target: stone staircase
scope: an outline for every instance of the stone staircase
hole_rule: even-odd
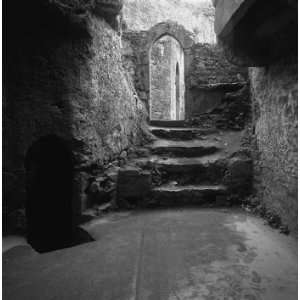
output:
[[[119,156],[88,178],[83,196],[87,198],[87,206],[100,211],[123,208],[170,206],[177,205],[223,205],[240,204],[243,199],[252,193],[253,169],[251,155],[251,143],[250,110],[249,89],[246,84],[244,87],[235,92],[227,93],[219,106],[207,113],[199,115],[194,115],[187,121],[150,121],[149,127],[153,140],[146,146],[137,148],[133,147],[122,151]]]
[[[189,127],[182,121],[156,121],[151,123],[150,131],[156,138],[153,142],[146,147],[149,154],[145,157],[135,159],[134,163],[143,170],[148,170],[151,175],[152,186],[150,196],[143,204],[155,206],[192,205],[202,205],[206,204],[213,205],[227,205],[229,200],[228,195],[232,188],[227,184],[226,179],[234,154],[240,148],[241,132],[224,132],[213,129],[205,129]]]
[[[157,121],[150,124],[149,128],[154,138],[151,143],[141,148],[136,149],[132,154],[128,153],[127,158],[109,167],[104,174],[100,173],[90,185],[89,190],[95,204],[88,214],[98,215],[105,211],[112,210],[118,208],[153,207],[192,206],[198,205],[205,206],[224,206],[235,204],[233,198],[240,200],[251,192],[252,172],[252,160],[243,150],[242,143],[243,131],[223,130],[212,128],[205,128],[191,127],[181,121]],[[108,202],[101,205],[106,198]]]

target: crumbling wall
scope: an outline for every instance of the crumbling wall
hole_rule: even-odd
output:
[[[148,103],[149,90],[146,87],[144,79],[147,75],[144,70],[144,66],[143,57],[142,53],[146,51],[148,31],[142,31],[138,32],[134,31],[128,31],[122,33],[122,47],[123,65],[125,69],[131,77],[138,95],[141,100],[146,104]],[[143,53],[146,55],[148,53]]]
[[[12,6],[7,8],[7,22],[4,74],[4,139],[3,158],[4,180],[4,196],[3,203],[5,216],[9,216],[14,210],[24,207],[26,196],[26,178],[24,162],[29,147],[40,138],[46,135],[57,135],[63,139],[73,154],[76,173],[75,172],[74,199],[79,214],[86,206],[84,195],[93,168],[100,168],[111,160],[120,155],[122,151],[134,145],[142,143],[144,136],[142,127],[146,117],[146,111],[143,104],[136,95],[131,79],[123,69],[119,37],[116,31],[103,19],[89,11],[80,11],[76,14],[63,12],[54,4],[44,1],[38,5],[31,7],[29,2],[17,12]]]
[[[257,140],[257,150],[255,157],[255,184],[260,207],[266,210],[272,220],[279,217],[284,225],[287,225],[292,233],[297,233],[297,208],[298,204],[297,183],[297,108],[298,106],[297,59],[293,57],[287,57],[265,68],[250,68],[250,77],[253,106],[255,135]]]
[[[217,45],[201,44],[195,44],[191,50],[191,61],[190,68],[187,75],[187,84],[186,88],[190,94],[189,101],[187,104],[188,115],[192,118],[205,113],[209,113],[219,105],[227,92],[231,92],[232,90],[236,90],[232,84],[236,84],[237,89],[242,86],[236,83],[244,83],[248,80],[247,68],[238,67],[228,62],[221,48]]]
[[[168,20],[175,22],[184,26],[188,30],[195,34],[196,42],[209,43],[216,43],[216,37],[214,31],[214,9],[210,0],[201,1],[179,0],[125,0],[124,3],[123,18],[124,26],[129,30],[133,30],[137,31],[142,30],[147,30],[156,24]]]

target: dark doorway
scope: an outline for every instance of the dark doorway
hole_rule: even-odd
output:
[[[175,85],[175,89],[176,97],[175,95],[176,103],[176,120],[180,120],[180,91],[179,74],[179,66],[177,62],[176,67],[176,74]]]
[[[39,252],[46,252],[66,247],[70,245],[72,238],[72,185],[73,181],[72,158],[71,154],[61,139],[56,136],[51,135],[42,138],[32,145],[27,154],[25,163],[27,174],[27,200],[26,209],[28,240],[31,245]]]

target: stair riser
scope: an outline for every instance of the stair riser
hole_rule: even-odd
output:
[[[204,131],[196,130],[198,131],[186,130],[174,130],[170,131],[161,129],[152,129],[151,131],[153,135],[154,135],[159,138],[171,140],[186,140],[186,141],[194,139],[200,139],[208,134],[210,134],[214,132],[215,131],[208,131],[202,130]]]
[[[157,129],[153,129],[152,131],[151,129],[152,134],[159,138],[173,140],[190,140],[199,138],[200,134],[198,132],[197,134],[191,131],[179,131],[181,130],[175,131],[169,131]]]
[[[205,205],[214,206],[225,205],[227,202],[226,193],[224,192],[211,191],[207,192],[201,191],[171,191],[173,192],[167,191],[153,191],[153,196],[151,200],[151,204],[160,207],[182,206],[197,205]]]
[[[164,127],[174,128],[175,127],[185,127],[186,125],[185,121],[171,121],[173,120],[167,121],[155,120],[151,120],[150,123],[151,126]]]
[[[159,147],[151,149],[152,154],[157,155],[161,155],[171,157],[199,157],[216,153],[216,152],[220,150],[214,146],[210,146],[212,147],[191,147],[187,148],[183,147]]]
[[[223,179],[225,174],[226,168],[223,164],[213,164],[211,165],[180,165],[182,166],[174,165],[156,165],[155,167],[160,173],[160,178],[163,183],[171,182],[172,181],[176,181],[180,185],[198,184],[209,183],[214,184],[221,183]]]

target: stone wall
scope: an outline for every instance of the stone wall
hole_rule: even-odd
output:
[[[224,97],[226,92],[229,92],[231,88],[230,85],[238,83],[245,83],[248,79],[247,68],[238,67],[228,62],[224,55],[222,48],[216,45],[202,44],[195,44],[191,50],[191,59],[190,68],[187,72],[187,84],[186,88],[190,94],[189,101],[187,104],[187,114],[192,117],[205,113],[208,113],[218,106]]]
[[[255,157],[255,183],[260,205],[263,206],[272,217],[279,217],[284,225],[287,225],[293,234],[297,232],[297,209],[298,205],[297,182],[297,112],[298,102],[297,59],[292,57],[287,57],[278,62],[263,68],[250,68],[250,77],[254,116],[254,126],[257,143],[257,154]]]
[[[125,0],[124,2],[123,19],[124,25],[127,30],[141,31],[149,30],[150,28],[158,23],[167,21],[167,20],[175,22],[182,25],[189,31],[194,33],[195,41],[200,43],[209,43],[213,44],[216,43],[216,37],[214,31],[214,13],[215,11],[210,0],[201,1],[179,0]]]
[[[296,235],[297,231],[298,196],[297,191],[297,110],[298,80],[297,76],[298,36],[298,16],[297,11],[298,1],[294,0],[285,1],[273,0],[272,5],[267,1],[258,1],[244,0],[235,1],[219,0],[213,2],[216,8],[215,29],[219,43],[221,44],[228,59],[235,64],[250,67],[249,72],[252,102],[253,120],[252,128],[253,134],[253,160],[255,168],[254,178],[255,194],[249,200],[249,206],[266,218],[272,226],[280,227],[281,231],[286,233],[290,231]]]
[[[147,105],[148,101],[149,93],[145,84],[145,78],[147,75],[144,70],[143,63],[143,57],[142,52],[146,50],[147,38],[148,34],[147,31],[142,31],[138,32],[134,31],[123,32],[122,39],[122,49],[123,65],[125,69],[131,77],[138,95],[141,100]]]
[[[13,7],[7,7],[8,23],[5,37],[4,94],[3,109],[4,113],[3,136],[4,197],[3,202],[5,216],[9,216],[14,210],[24,207],[26,197],[25,190],[25,171],[24,162],[28,150],[33,143],[43,136],[56,135],[63,139],[73,154],[76,173],[74,175],[77,182],[74,197],[78,213],[87,206],[83,196],[92,168],[100,168],[119,155],[125,149],[142,142],[144,137],[142,128],[146,115],[145,107],[136,95],[131,79],[123,69],[119,35],[102,19],[87,11],[78,15],[62,13],[55,5],[41,2],[40,6],[31,7],[28,2],[17,14]]]

